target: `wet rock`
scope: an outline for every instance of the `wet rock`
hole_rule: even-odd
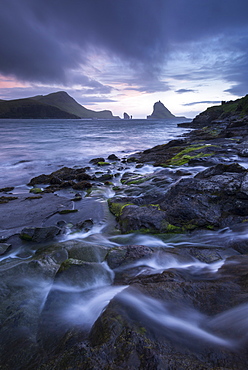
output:
[[[12,201],[18,199],[18,197],[10,196],[1,196],[0,199],[0,204],[9,203],[7,202]]]
[[[242,157],[248,157],[248,149],[246,148],[242,149],[240,152],[239,150],[239,155]]]
[[[90,284],[95,283],[97,288],[97,283],[98,277],[104,284],[110,284],[112,281],[112,273],[103,265],[99,263],[87,262],[70,258],[63,263],[60,268],[56,277],[56,282],[66,284],[75,285],[79,287],[86,287]]]
[[[125,265],[141,258],[148,257],[149,257],[154,253],[154,249],[152,248],[140,245],[129,245],[131,246],[113,248],[109,251],[107,255],[106,260],[108,264],[111,269],[115,269],[118,267]]]
[[[34,194],[38,194],[43,192],[43,190],[41,188],[35,187],[31,189],[30,190],[29,192]]]
[[[78,222],[76,225],[76,227],[85,232],[87,232],[92,229],[92,228],[94,224],[92,219],[87,219],[89,220],[85,220],[81,222]]]
[[[99,158],[95,158],[91,159],[89,163],[96,165],[100,162],[105,162],[105,159],[102,157],[97,157]]]
[[[248,210],[248,198],[246,192],[246,180],[247,170],[237,164],[219,165],[210,168],[198,174],[192,179],[182,179],[173,187],[168,191],[160,205],[160,206],[166,213],[166,219],[174,225],[185,226],[196,225],[196,227],[208,227],[208,225],[215,227],[225,227],[236,222],[242,222],[247,214]]]
[[[121,182],[123,184],[129,185],[140,184],[148,180],[149,180],[150,177],[146,175],[142,175],[126,172],[122,175]]]
[[[86,168],[83,168],[77,169],[66,167],[64,167],[47,175],[43,174],[38,176],[31,179],[28,185],[33,186],[37,184],[43,184],[60,185],[64,182],[66,182],[77,179],[78,176],[83,176],[87,177],[89,176],[85,174]]]
[[[63,244],[64,243],[58,243],[56,244],[48,245],[48,246],[37,249],[35,256],[35,259],[42,261],[44,263],[51,264],[51,265],[55,263],[58,267],[57,271],[62,263],[68,259],[68,252],[66,248]]]
[[[35,197],[35,199],[31,199],[24,194],[18,194],[18,198],[10,202],[1,205],[0,222],[0,231],[2,236],[7,237],[21,232],[26,227],[33,227],[54,226],[61,218],[53,222],[53,215],[56,215],[61,209],[67,209],[72,207],[72,202],[66,198],[51,194],[42,193],[42,197]]]
[[[177,232],[191,230],[198,228],[212,228],[225,227],[237,223],[245,221],[248,213],[248,179],[247,170],[243,167],[236,163],[231,164],[219,164],[209,168],[199,173],[193,178],[183,178],[173,186],[171,186],[167,192],[162,193],[160,189],[153,188],[153,197],[157,204],[147,204],[146,202],[150,200],[145,194],[141,197],[135,199],[134,197],[120,199],[116,198],[109,200],[109,206],[111,211],[117,218],[122,232],[128,232],[132,230],[146,230],[152,232]],[[154,196],[158,190],[157,199]],[[133,206],[129,203],[135,203]]]
[[[53,185],[61,185],[63,181],[62,179],[61,179],[57,176],[51,176],[50,179],[50,184]]]
[[[0,241],[0,255],[2,255],[7,252],[11,249],[11,244],[5,243],[1,243]]]
[[[169,323],[183,322],[183,318],[190,317],[192,328],[197,314],[191,306],[200,307],[209,315],[214,315],[224,309],[229,309],[231,296],[239,291],[238,286],[232,283],[225,284],[225,293],[221,288],[221,286],[213,282],[188,282],[164,281],[160,279],[160,283],[147,283],[143,285],[136,285],[127,289],[114,298],[92,328],[89,338],[94,351],[88,351],[88,364],[93,364],[100,356],[107,365],[107,359],[111,358],[115,367],[118,362],[119,367],[130,368],[130,361],[134,361],[135,366],[143,368],[173,368],[212,369],[219,366],[226,368],[243,367],[246,361],[246,354],[241,355],[230,352],[228,348],[214,347],[206,340],[189,335],[183,330],[183,326],[178,325],[178,331],[173,333]],[[206,294],[208,302],[204,309],[202,304],[205,300]],[[202,320],[207,324],[208,318],[203,316],[198,320]],[[103,351],[106,357],[102,357]],[[211,351],[212,356],[208,357]],[[148,296],[142,294],[146,292]]]
[[[23,240],[30,241],[39,243],[44,242],[51,240],[57,236],[61,233],[61,229],[59,227],[55,226],[50,226],[52,227],[46,227],[40,228],[42,227],[37,228],[33,227],[34,228],[24,228],[21,232],[19,237]]]
[[[223,160],[221,158],[213,157],[208,158],[206,157],[203,157],[199,158],[193,158],[188,161],[188,165],[191,166],[203,166],[207,167],[209,166],[213,166],[217,164],[222,162]]]
[[[79,300],[81,300],[83,304],[87,298],[87,292],[91,289],[97,288],[111,284],[113,279],[113,274],[104,263],[86,262],[74,259],[69,259],[63,262],[54,280],[54,285],[49,294],[40,317],[38,333],[38,341],[47,353],[53,353],[56,349],[59,343],[68,330],[68,325],[66,319],[60,319],[66,316],[66,310],[75,300],[75,305],[77,305]],[[85,328],[81,327],[81,332],[84,332]],[[75,329],[77,326],[75,323],[74,325]],[[71,327],[73,330],[73,323]]]
[[[37,176],[33,178],[32,178],[28,184],[30,186],[35,186],[37,184],[49,184],[50,182],[50,175],[47,175],[44,174]]]
[[[82,195],[80,193],[77,193],[73,196],[75,197],[70,200],[74,201],[78,201],[82,200]]]
[[[52,173],[50,176],[54,177],[58,177],[60,180],[67,181],[75,179],[75,178],[77,171],[78,170],[66,167],[64,167]]]
[[[90,182],[86,181],[81,181],[77,183],[75,183],[72,187],[73,189],[78,190],[83,190],[88,189],[92,187],[92,184]]]
[[[238,252],[239,253],[244,254],[248,254],[248,240],[245,239],[241,237],[238,237],[234,240],[230,239],[229,244],[230,248],[232,248]]]
[[[112,154],[108,156],[108,159],[112,161],[120,161],[120,159],[114,154]]]
[[[113,179],[114,175],[113,177],[113,174],[109,173],[104,173],[106,174],[103,174],[100,176],[96,178],[96,180],[104,182],[109,180]]]
[[[15,187],[3,187],[5,188],[0,188],[0,192],[6,192],[4,193],[10,192],[15,189],[13,188]]]
[[[36,355],[38,348],[36,337],[38,326],[40,312],[50,288],[54,277],[60,265],[56,263],[54,259],[45,252],[35,256],[32,260],[27,261],[13,260],[11,267],[7,265],[0,268],[0,274],[1,284],[0,293],[1,305],[0,320],[1,324],[0,333],[0,367],[6,369],[25,368],[34,355]],[[13,342],[15,347],[15,351],[13,351]]]
[[[71,214],[69,213],[74,213],[78,212],[78,209],[64,209],[58,212],[58,213],[62,215]]]
[[[110,164],[110,162],[104,162],[106,161],[102,162],[98,162],[97,165],[102,167],[105,166],[109,166]]]
[[[171,140],[169,143],[156,146],[154,148],[148,149],[137,155],[138,161],[142,163],[148,163],[150,162],[155,164],[156,165],[162,165],[167,162],[166,161],[170,159],[183,149],[184,149],[188,142],[184,139],[177,139],[175,140]]]
[[[219,164],[210,168],[207,169],[199,173],[194,177],[202,179],[204,178],[208,178],[212,176],[222,175],[225,173],[241,173],[243,174],[247,172],[247,170],[243,167],[237,163],[233,163],[229,164]]]
[[[81,241],[75,241],[71,242],[66,242],[66,250],[67,248],[69,258],[70,258],[87,262],[96,262],[100,263],[104,261],[107,255],[110,248],[108,247],[101,246],[97,245],[90,245],[85,244]]]
[[[139,230],[153,233],[156,232],[166,232],[167,228],[167,225],[165,220],[166,216],[165,212],[160,210],[155,206],[145,206],[141,207],[133,205],[126,205],[122,210],[119,219],[120,228],[123,233],[130,232],[135,230]]]
[[[72,181],[64,181],[59,185],[59,189],[62,189],[72,187],[76,184],[75,182],[71,180]]]
[[[76,176],[76,179],[78,182],[91,180],[92,178],[90,175],[84,172],[80,172],[82,173],[78,173]]]

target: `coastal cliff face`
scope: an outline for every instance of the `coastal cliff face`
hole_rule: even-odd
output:
[[[221,105],[209,107],[203,112],[196,116],[191,123],[180,124],[180,126],[196,128],[200,128],[204,126],[209,125],[219,124],[220,127],[222,122],[235,121],[243,119],[244,117],[248,115],[248,94],[244,97],[233,101],[222,101]]]

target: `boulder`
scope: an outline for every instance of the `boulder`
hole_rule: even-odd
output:
[[[69,311],[73,316],[73,303],[75,308],[81,303],[83,316],[83,305],[87,303],[87,299],[90,299],[91,290],[111,285],[113,278],[113,274],[105,263],[87,262],[74,259],[68,259],[62,263],[60,268],[55,277],[54,284],[48,295],[40,316],[38,332],[38,341],[47,354],[54,353],[67,331],[72,331],[74,327],[80,333],[84,333],[85,329],[84,325],[77,329],[78,324],[71,319],[70,315],[66,318]],[[86,328],[90,324],[86,322],[85,324]],[[97,308],[92,305],[92,310]]]
[[[38,176],[31,179],[28,185],[30,186],[34,186],[37,184],[44,184],[59,185],[65,182],[77,179],[79,182],[81,178],[83,180],[87,180],[91,177],[89,175],[85,174],[86,168],[74,169],[75,168],[63,167],[62,168],[47,175],[43,174]]]
[[[133,262],[141,258],[147,257],[151,257],[154,252],[154,249],[146,246],[138,245],[131,245],[129,246],[125,246],[116,248],[112,248],[108,253],[106,257],[106,260],[108,264],[111,269],[115,269],[121,266],[123,266]]]
[[[134,205],[128,205],[123,208],[119,217],[120,228],[123,233],[130,232],[137,230],[154,233],[159,232],[166,232],[167,228],[166,220],[166,212],[160,210],[155,206],[149,205],[151,206],[142,206],[142,207]]]
[[[10,262],[4,266],[2,261],[0,272],[1,285],[0,292],[1,305],[0,320],[1,324],[0,333],[0,367],[5,369],[26,368],[32,357],[37,354],[38,346],[36,338],[40,313],[53,281],[54,277],[60,266],[61,261],[66,257],[66,253],[64,254],[63,249],[58,247],[55,251],[47,249],[39,252],[31,259],[24,261],[20,259],[10,259]],[[15,347],[15,351],[13,351],[13,342]]]
[[[114,154],[112,154],[108,156],[108,160],[117,161],[121,160]]]
[[[60,234],[62,230],[59,227],[55,226],[52,226],[48,227],[39,227],[25,228],[21,231],[20,236],[21,239],[27,241],[37,242],[38,243],[50,241]]]
[[[5,243],[1,243],[0,241],[0,255],[2,255],[9,251],[11,248],[11,244]]]
[[[100,162],[105,162],[105,159],[102,157],[99,157],[91,159],[89,163],[96,165]]]
[[[83,190],[88,189],[92,187],[92,184],[90,182],[86,181],[81,181],[79,182],[74,184],[72,187],[74,190]]]

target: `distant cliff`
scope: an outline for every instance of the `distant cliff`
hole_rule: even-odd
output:
[[[151,115],[147,116],[147,119],[171,119],[186,118],[184,117],[177,117],[170,112],[164,105],[161,101],[159,101],[155,103],[153,107],[153,111]]]
[[[120,118],[113,116],[111,111],[107,110],[96,112],[98,111],[89,110],[78,103],[64,91],[58,92],[43,96],[41,95],[24,99],[8,100],[0,100],[0,118],[19,118],[26,119],[30,118],[53,119],[59,118],[60,119],[77,119],[84,118],[111,119]]]

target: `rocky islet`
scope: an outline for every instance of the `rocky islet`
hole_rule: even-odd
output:
[[[37,189],[37,195],[19,194],[12,188],[1,189],[2,210],[2,239],[0,244],[1,260],[1,365],[3,369],[40,369],[82,368],[103,369],[171,369],[244,369],[247,363],[246,339],[247,293],[247,261],[248,183],[247,160],[248,120],[245,114],[240,114],[243,101],[238,103],[238,112],[206,112],[192,122],[192,131],[185,136],[122,160],[115,156],[93,159],[88,168],[63,168],[48,175],[42,175],[30,180],[30,190]]]

